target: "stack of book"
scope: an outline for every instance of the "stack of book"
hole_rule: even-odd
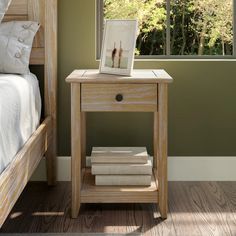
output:
[[[115,186],[124,185],[136,185],[147,186],[151,184],[152,168],[152,163],[147,153],[146,148],[142,147],[133,147],[135,148],[127,147],[94,147],[92,151],[91,160],[91,171],[94,176],[95,174],[95,185],[111,185]]]

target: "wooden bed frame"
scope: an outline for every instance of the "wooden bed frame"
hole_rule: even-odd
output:
[[[57,0],[13,0],[3,21],[22,20],[30,20],[39,22],[41,25],[40,29],[35,38],[30,63],[32,65],[44,65],[44,101],[45,119],[18,153],[11,163],[0,175],[0,229],[17,200],[43,156],[46,155],[48,185],[54,185],[56,181],[55,167],[56,163],[56,120],[57,80]]]

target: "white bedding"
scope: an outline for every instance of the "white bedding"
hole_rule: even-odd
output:
[[[14,158],[14,157],[31,135],[37,128],[39,124],[41,112],[41,100],[39,88],[38,81],[35,75],[31,74],[22,76],[20,75],[0,74],[0,173],[5,169]]]

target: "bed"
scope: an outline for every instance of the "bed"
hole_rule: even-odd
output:
[[[30,65],[43,65],[44,71],[44,97],[41,103],[38,81],[34,74],[23,75],[0,74],[0,109],[4,110],[5,115],[1,116],[0,123],[0,227],[1,227],[11,210],[43,156],[46,157],[48,185],[54,185],[56,181],[55,166],[56,168],[56,126],[57,72],[57,0],[12,0],[11,4],[3,20],[4,21],[23,20],[30,20],[39,22],[41,26],[34,40],[30,61]],[[41,116],[41,106],[44,106],[44,117]]]
[[[32,74],[23,75],[5,74],[0,74],[0,125],[1,129],[0,136],[0,174],[4,171],[14,158],[17,153],[23,146],[33,133],[38,127],[40,122],[41,110],[41,99],[38,79]]]

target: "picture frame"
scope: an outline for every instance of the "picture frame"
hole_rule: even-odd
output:
[[[100,73],[112,74],[119,75],[131,76],[133,68],[135,50],[137,33],[138,25],[138,20],[105,20],[105,26],[104,30],[102,47],[100,64],[99,69]]]

